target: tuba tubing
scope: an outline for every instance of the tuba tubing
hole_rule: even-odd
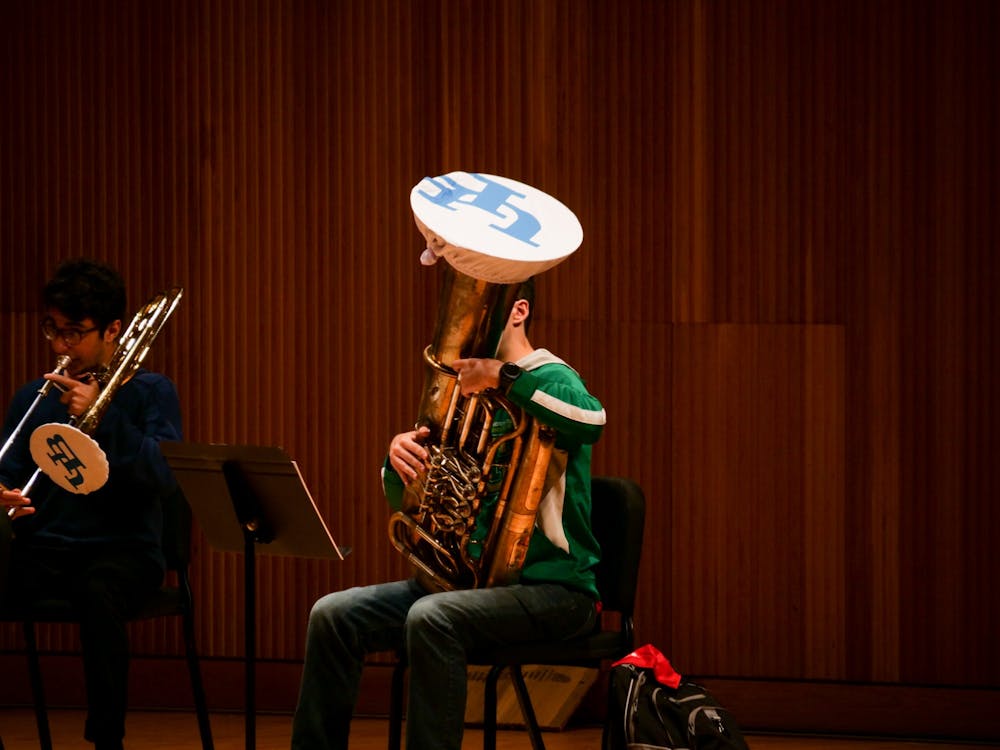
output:
[[[502,519],[502,523],[493,525],[484,548],[484,567],[487,571],[484,586],[489,587],[514,583],[518,580],[526,557],[544,487],[548,468],[555,440],[555,430],[532,419],[530,437],[526,443],[526,449],[517,467],[517,475],[512,488],[502,494],[494,515]]]

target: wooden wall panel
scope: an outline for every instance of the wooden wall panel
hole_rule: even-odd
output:
[[[282,445],[297,459],[336,537],[355,549],[345,563],[261,557],[260,652],[266,660],[299,660],[309,605],[326,591],[401,576],[406,569],[388,543],[377,471],[389,437],[412,422],[421,380],[419,352],[431,337],[438,276],[416,262],[422,245],[409,212],[408,191],[421,177],[463,168],[511,176],[549,191],[579,214],[586,236],[579,253],[541,277],[536,340],[573,362],[607,406],[610,422],[595,455],[596,471],[635,477],[652,502],[640,593],[639,638],[659,644],[690,673],[740,678],[995,688],[1000,670],[997,537],[997,290],[1000,6],[987,0],[861,2],[590,0],[437,1],[189,0],[148,2],[44,0],[0,5],[0,327],[4,331],[0,393],[52,367],[38,334],[37,291],[60,258],[87,253],[119,265],[135,303],[175,282],[187,292],[149,360],[180,388],[189,440]],[[199,532],[195,541],[200,645],[208,659],[242,654],[242,559],[210,548]],[[177,655],[180,641],[174,626],[151,622],[135,628],[138,653]],[[47,648],[74,650],[76,634],[56,627],[42,634]],[[20,648],[16,630],[0,627],[0,649]]]
[[[654,632],[670,634],[670,648],[679,669],[704,674],[739,676],[762,675],[791,679],[844,679],[847,641],[844,614],[848,584],[844,575],[844,536],[848,529],[843,515],[844,473],[844,330],[830,326],[783,326],[697,325],[675,327],[673,337],[672,424],[673,462],[670,513],[662,522],[671,530],[672,601],[686,603],[683,617],[664,609],[664,619],[651,624]]]

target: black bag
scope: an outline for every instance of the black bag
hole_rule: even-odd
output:
[[[644,648],[646,656],[651,653],[663,660],[672,674],[676,687],[660,682],[653,667],[638,666],[644,659],[636,659],[631,663],[616,662],[610,673],[608,716],[603,735],[603,750],[748,750],[748,746],[733,716],[703,687],[693,682],[683,680],[669,666],[669,662],[650,646]]]

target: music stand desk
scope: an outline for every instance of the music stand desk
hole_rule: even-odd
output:
[[[296,464],[283,449],[275,447],[174,442],[161,442],[160,447],[211,546],[222,551],[244,552],[246,710],[245,737],[247,750],[255,748],[256,573],[255,553],[342,560],[350,550],[338,546],[321,516]]]

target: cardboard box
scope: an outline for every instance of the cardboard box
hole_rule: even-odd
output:
[[[539,726],[544,729],[562,730],[597,678],[598,669],[581,667],[524,665],[522,670]],[[524,722],[509,672],[506,668],[497,682],[498,703],[497,710],[498,727],[524,727]],[[469,666],[467,700],[465,718],[466,724],[481,725],[483,721],[485,682],[490,668],[483,666]]]

